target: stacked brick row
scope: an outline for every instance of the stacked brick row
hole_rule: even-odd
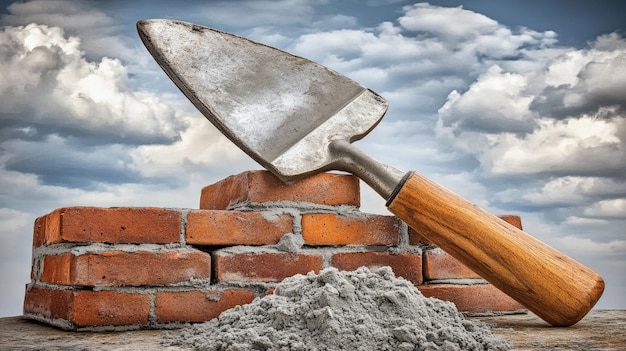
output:
[[[359,211],[360,197],[359,180],[353,176],[328,173],[314,176],[290,185],[285,185],[267,171],[254,171],[236,175],[202,189],[200,210],[184,209],[121,207],[115,208],[75,207],[60,208],[35,220],[31,282],[27,285],[24,306],[24,316],[69,330],[118,330],[170,328],[188,322],[200,322],[212,319],[225,310],[271,293],[276,283],[292,275],[313,272],[332,266],[342,270],[353,270],[361,266],[390,266],[396,274],[414,283],[424,294],[454,302],[461,311],[474,314],[519,312],[524,308],[392,216],[366,214]],[[519,216],[503,216],[510,223],[521,227]]]

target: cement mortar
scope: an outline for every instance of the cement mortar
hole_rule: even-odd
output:
[[[217,318],[205,323],[192,325],[179,331],[167,333],[162,342],[166,345],[201,350],[362,350],[507,350],[511,348],[506,340],[492,334],[488,326],[480,322],[465,319],[452,303],[425,297],[407,280],[395,277],[389,266],[372,270],[363,267],[353,272],[341,272],[334,268],[326,268],[318,274],[297,275],[286,279],[277,285],[273,294],[258,298],[248,305],[238,306],[224,312]]]
[[[290,233],[284,235],[274,247],[279,251],[291,253],[298,253],[304,244],[304,240],[301,236]]]

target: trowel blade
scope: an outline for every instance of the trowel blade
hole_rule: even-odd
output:
[[[278,49],[221,31],[185,22],[158,19],[139,21],[137,26],[141,39],[160,66],[199,110],[227,137],[258,162],[284,180],[292,180],[317,172],[332,169],[335,160],[328,150],[329,143],[338,140],[354,141],[363,137],[376,126],[387,110],[387,103],[381,96],[351,80],[321,65]]]

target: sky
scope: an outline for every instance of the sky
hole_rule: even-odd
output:
[[[399,169],[418,171],[495,214],[520,214],[525,231],[597,271],[606,281],[606,291],[596,307],[604,309],[626,309],[626,108],[626,2],[565,0],[542,1],[433,1],[426,3],[396,0],[321,0],[129,1],[35,0],[31,1],[0,1],[0,282],[0,317],[21,315],[25,284],[29,282],[33,223],[36,218],[62,206],[143,206],[198,208],[201,188],[228,176],[260,167],[218,132],[172,84],[144,48],[136,33],[135,22],[148,18],[179,19],[242,35],[316,61],[381,94],[390,104],[382,123],[355,145],[373,157]],[[386,214],[385,201],[362,183],[361,211]]]

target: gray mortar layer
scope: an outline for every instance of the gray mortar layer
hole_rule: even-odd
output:
[[[279,241],[275,246],[276,249],[283,252],[293,253],[297,253],[301,249],[304,244],[303,236],[291,233],[287,233],[282,236]]]
[[[42,271],[43,260],[41,256],[37,256],[33,254],[31,262],[32,262],[32,269],[33,281],[39,281]]]
[[[186,240],[185,239],[186,235],[186,231],[187,217],[190,210],[188,209],[181,209],[179,210],[181,219],[180,227],[180,231],[179,244],[183,246],[187,245],[186,244]]]
[[[47,289],[56,290],[81,291],[108,291],[124,293],[141,294],[154,294],[160,292],[176,292],[199,291],[206,293],[217,293],[206,296],[211,301],[217,300],[225,290],[245,290],[252,291],[255,297],[264,296],[272,288],[277,284],[275,283],[251,282],[228,282],[216,284],[212,284],[207,280],[195,280],[190,284],[175,284],[164,286],[99,286],[91,287],[59,285],[41,282],[37,282],[36,285]]]
[[[270,201],[272,202],[257,203],[249,202],[239,203],[234,206],[229,206],[226,210],[251,211],[259,211],[277,209],[291,209],[299,211],[303,213],[353,213],[357,216],[359,213],[363,214],[357,206],[347,205],[327,205],[304,202],[284,201]]]
[[[438,247],[429,247],[429,248],[424,250],[425,253],[444,254],[445,252],[445,251]]]
[[[46,255],[58,255],[66,253],[71,253],[77,256],[91,253],[95,253],[115,251],[120,251],[129,253],[144,252],[152,252],[156,253],[161,252],[175,251],[182,252],[194,252],[199,250],[178,244],[117,244],[95,243],[86,244],[68,243],[64,243],[62,244],[56,244],[48,246],[43,246],[36,248],[33,252],[34,257],[38,257]]]
[[[485,285],[489,284],[489,282],[483,279],[476,279],[465,278],[461,279],[451,279],[431,280],[424,283],[426,285],[448,284],[459,285]]]

